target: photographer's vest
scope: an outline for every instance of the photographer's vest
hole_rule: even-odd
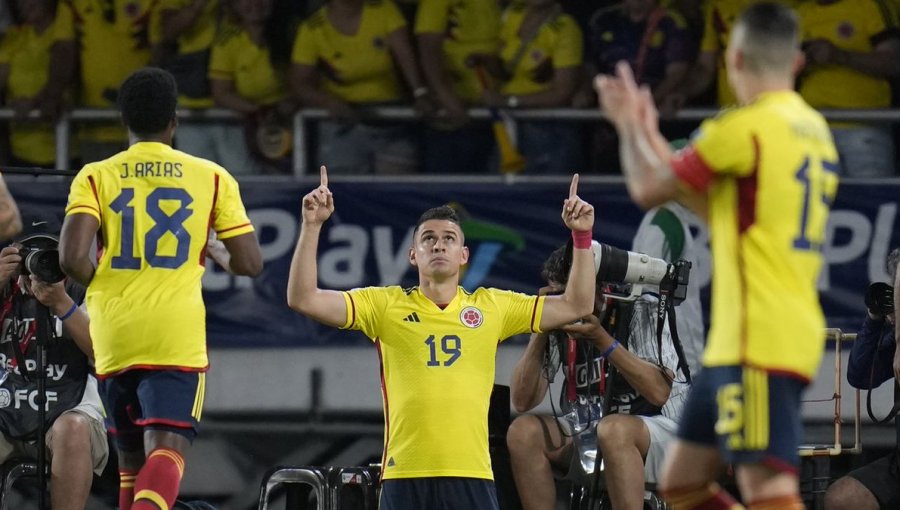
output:
[[[599,403],[603,406],[604,415],[616,413],[645,416],[653,416],[661,414],[661,408],[652,404],[632,387],[625,378],[619,375],[612,364],[600,358],[601,351],[589,342],[578,342],[575,363],[575,384],[578,397]],[[624,348],[629,348],[630,333],[634,302],[613,301],[612,307],[604,319],[603,326]],[[567,378],[560,396],[560,407],[565,412],[569,407],[565,387],[570,384],[571,377],[567,368],[566,341],[556,341],[560,349],[559,355]]]
[[[0,433],[16,439],[36,440],[39,429],[39,421],[37,400],[38,390],[37,345],[35,315],[38,304],[36,300],[19,292],[13,283],[12,291],[1,299],[2,328],[0,332],[0,370],[5,370],[7,376],[0,386]],[[68,335],[62,334],[62,322],[51,314],[51,336],[48,340],[45,359],[47,404],[46,423],[48,427],[60,414],[78,405],[82,400],[90,368],[87,357]],[[76,303],[81,303],[85,293],[81,286],[67,285],[67,292]],[[17,356],[14,349],[18,349],[21,355]],[[25,369],[20,366],[24,361]]]

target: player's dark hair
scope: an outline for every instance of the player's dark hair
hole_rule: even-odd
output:
[[[569,276],[571,261],[567,255],[567,246],[564,245],[554,250],[544,262],[541,274],[543,279],[548,283],[553,282],[566,285]]]
[[[778,71],[792,69],[795,54],[793,50],[799,48],[799,22],[795,11],[781,4],[767,1],[752,4],[741,13],[735,25],[735,30],[741,30],[743,35],[743,45],[747,66],[755,72]]]
[[[160,134],[168,127],[176,114],[177,98],[177,88],[175,80],[171,73],[160,68],[146,67],[133,72],[122,84],[118,94],[118,103],[124,124],[130,131],[139,136],[146,137]]]
[[[425,222],[431,220],[446,220],[454,223],[461,227],[459,216],[453,208],[447,205],[435,207],[427,210],[420,216],[416,224],[415,231],[417,232],[419,227]]]

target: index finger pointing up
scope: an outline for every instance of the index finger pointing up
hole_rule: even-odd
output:
[[[323,186],[327,187],[328,183],[328,179],[326,166],[322,165],[321,167],[320,165],[320,185]]]
[[[569,194],[569,198],[574,198],[577,194],[577,190],[579,178],[579,174],[575,173],[571,182],[570,187]]]

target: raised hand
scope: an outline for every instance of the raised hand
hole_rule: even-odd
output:
[[[576,231],[589,231],[593,229],[594,219],[594,209],[592,205],[578,197],[577,190],[579,179],[579,175],[575,173],[571,182],[568,199],[564,200],[562,214],[562,218],[567,227],[571,230]]]
[[[594,86],[599,96],[601,111],[606,114],[610,121],[618,127],[629,122],[637,122],[640,114],[640,107],[641,103],[638,85],[635,80],[629,64],[623,61],[616,65],[616,76],[598,75],[595,79]]]
[[[302,217],[304,223],[314,225],[321,225],[330,217],[334,210],[333,196],[328,187],[327,168],[324,165],[320,167],[320,185],[304,197],[302,203]]]

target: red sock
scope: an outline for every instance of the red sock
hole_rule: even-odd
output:
[[[170,510],[178,494],[180,483],[184,469],[184,460],[180,453],[171,449],[157,448],[149,454],[144,465],[138,474],[134,489],[134,503],[130,510]]]
[[[748,510],[804,510],[805,508],[799,495],[791,495],[755,501],[748,506]]]
[[[717,484],[713,483],[706,485],[697,487],[676,489],[665,492],[664,498],[668,504],[678,510],[746,510],[731,495]]]
[[[130,510],[134,499],[134,488],[136,475],[136,471],[120,470],[119,473],[120,478],[119,499],[119,510]]]

